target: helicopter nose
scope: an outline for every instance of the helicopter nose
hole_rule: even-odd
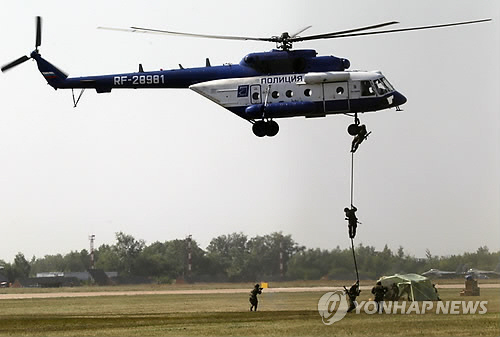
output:
[[[393,94],[394,98],[393,99],[393,106],[398,106],[402,105],[407,102],[407,98],[399,92],[395,91]]]

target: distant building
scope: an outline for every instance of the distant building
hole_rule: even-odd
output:
[[[90,270],[92,271],[74,272],[47,272],[37,273],[36,276],[37,278],[50,277],[58,277],[75,278],[81,281],[86,282],[84,281],[94,282],[96,281],[93,276],[97,274],[101,275],[101,279],[103,277],[100,272],[104,273],[106,277],[111,278],[115,278],[118,276],[118,272],[105,272],[97,270]]]
[[[37,273],[35,278],[31,278],[19,279],[14,282],[13,287],[33,287],[40,288],[63,287],[67,287],[80,286],[82,282],[87,282],[94,283],[98,285],[109,285],[113,284],[112,278],[116,278],[118,274],[117,272],[104,272],[103,270],[94,269],[82,272],[47,272]]]
[[[39,277],[33,278],[17,279],[11,287],[18,288],[45,288],[68,287],[76,286],[80,285],[80,281],[73,277],[68,277],[55,276],[51,277]]]

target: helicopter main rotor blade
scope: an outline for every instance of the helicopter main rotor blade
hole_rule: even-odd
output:
[[[390,21],[392,22],[387,22],[379,24],[363,27],[347,30],[321,34],[308,36],[304,37],[298,37],[290,39],[293,42],[305,41],[309,40],[322,39],[329,38],[333,37],[337,35],[352,33],[361,31],[366,30],[379,28],[395,24],[396,24],[400,23],[396,21]]]
[[[36,38],[35,49],[39,49],[38,48],[41,44],[41,36],[42,32],[41,31],[42,27],[41,18],[42,17],[38,16],[36,18]]]
[[[150,33],[165,34],[183,36],[197,37],[208,38],[220,39],[235,40],[252,40],[256,41],[277,42],[281,42],[282,38],[277,36],[274,36],[270,38],[244,37],[240,36],[211,35],[207,34],[197,34],[160,30],[137,27],[131,27],[129,31],[136,32]],[[324,34],[317,35],[306,37],[298,37],[297,35],[308,29],[313,26],[308,26],[293,34],[288,40],[295,42],[319,38],[325,38],[325,36],[329,36],[339,34],[353,33],[354,32],[370,29],[380,28],[386,26],[399,23],[400,22],[394,21],[384,23],[365,27]]]
[[[182,36],[194,37],[205,38],[217,39],[236,40],[245,40],[264,41],[273,42],[276,41],[272,38],[258,38],[254,37],[232,36],[218,35],[200,34],[180,32],[161,30],[145,28],[137,27],[131,27],[128,29],[121,28],[103,27],[97,27],[100,29],[119,31],[138,33],[143,33],[160,34]]]
[[[312,25],[308,25],[310,26],[307,26],[298,31],[291,35],[289,36],[292,38],[299,37],[297,36],[306,30],[312,27]]]
[[[281,34],[281,36],[273,36],[269,38],[241,36],[214,35],[206,34],[199,34],[162,30],[137,27],[131,27],[127,29],[119,28],[97,27],[101,29],[139,33],[165,34],[170,35],[194,37],[231,40],[248,40],[269,42],[273,42],[277,43],[277,48],[287,51],[292,48],[292,43],[297,42],[321,39],[325,39],[349,37],[372,35],[408,31],[428,29],[438,28],[478,23],[491,21],[491,19],[478,20],[452,23],[435,25],[423,26],[389,30],[366,32],[361,31],[380,28],[396,24],[400,22],[392,21],[369,26],[340,31],[323,34],[313,35],[302,37],[297,36],[312,26],[306,27],[290,36],[287,32]]]
[[[30,59],[31,58],[25,55],[13,61],[8,64],[4,65],[1,69],[2,72],[4,72],[16,66],[21,64]]]
[[[357,33],[351,34],[345,34],[331,35],[316,37],[319,39],[339,38],[348,37],[363,36],[381,34],[409,31],[410,31],[439,28],[446,27],[454,26],[472,24],[485,22],[493,20],[491,19],[482,19],[478,20],[462,22],[435,25],[425,26],[414,27],[398,29],[389,30],[372,32]],[[306,39],[302,39],[298,41],[302,41]]]

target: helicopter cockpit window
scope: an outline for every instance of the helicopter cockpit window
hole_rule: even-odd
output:
[[[378,79],[374,80],[374,84],[376,88],[379,95],[383,95],[391,91],[390,83],[388,87],[388,81],[384,79],[386,78],[380,78],[382,79]]]
[[[384,77],[382,78],[381,79],[381,80],[388,89],[390,91],[394,91],[394,88],[393,87],[388,80]]]
[[[375,95],[375,92],[372,86],[370,81],[366,80],[365,81],[361,81],[361,95],[364,96],[371,96]]]

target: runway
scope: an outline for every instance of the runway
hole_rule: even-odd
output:
[[[246,294],[251,291],[247,288],[243,289],[206,289],[172,290],[142,291],[107,291],[85,292],[68,292],[46,293],[27,293],[5,294],[0,294],[0,300],[25,299],[60,298],[90,297],[111,296],[132,296],[155,295],[186,295],[209,294],[233,294],[242,293]],[[265,293],[288,293],[311,292],[326,292],[344,290],[340,287],[287,287],[285,288],[268,288],[264,289]],[[435,287],[445,289],[460,289],[464,288],[464,284],[449,284],[439,285]],[[480,288],[500,288],[500,284],[481,284]],[[370,291],[372,286],[360,286],[361,290]]]

